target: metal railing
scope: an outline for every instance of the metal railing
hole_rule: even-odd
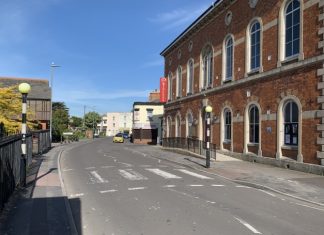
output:
[[[200,155],[205,156],[206,156],[206,142],[203,141],[196,138],[190,138],[174,137],[170,137],[168,138],[164,138],[163,141],[163,147],[174,148],[183,149]],[[210,153],[212,158],[216,158],[216,152],[218,149],[216,145],[217,144],[210,144]]]
[[[20,134],[16,135],[8,136],[0,138],[0,212],[10,196],[14,191],[18,185],[22,182],[22,177],[25,176],[26,171],[26,167],[22,166],[21,156],[22,156],[21,142],[22,137]],[[49,130],[39,131],[32,132],[27,134],[26,139],[27,150],[26,155],[26,160],[27,168],[32,162],[32,156],[43,153],[50,148]]]

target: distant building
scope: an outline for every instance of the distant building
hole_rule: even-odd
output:
[[[125,133],[131,133],[132,125],[132,113],[130,112],[110,112],[102,116],[102,122],[98,124],[98,129],[99,127],[100,132],[104,132],[106,136],[113,136],[118,133],[120,132]]]
[[[35,79],[25,78],[0,77],[0,87],[7,87],[17,85],[24,82],[30,84],[31,88],[27,98],[27,103],[28,107],[35,115],[35,120],[40,122],[42,129],[49,129],[50,120],[51,100],[51,90],[48,80]]]
[[[149,102],[160,102],[160,91],[156,89],[154,91],[150,92],[149,97]]]
[[[134,102],[133,107],[133,142],[140,144],[156,144],[160,142],[162,135],[162,120],[164,109],[163,103],[157,102]]]

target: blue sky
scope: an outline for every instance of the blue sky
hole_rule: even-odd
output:
[[[93,108],[99,113],[131,111],[133,101],[147,101],[148,93],[152,90],[159,88],[159,79],[163,74],[163,58],[159,53],[170,43],[204,11],[212,4],[212,0],[155,0],[33,0],[0,0],[0,76],[50,79],[50,64],[54,62],[61,67],[55,69],[54,75],[53,90],[54,101],[64,101],[70,110],[70,115],[83,116],[83,106],[87,106],[86,112]]]

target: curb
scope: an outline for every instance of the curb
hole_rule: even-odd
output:
[[[60,167],[60,161],[62,154],[64,150],[61,150],[58,156],[57,160],[58,170],[60,181],[62,191],[64,198],[65,206],[68,218],[68,219],[70,226],[70,230],[72,235],[78,235],[78,234],[75,223],[72,213],[71,207],[69,201],[68,201],[66,192],[64,183],[62,177]]]

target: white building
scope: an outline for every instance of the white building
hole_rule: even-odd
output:
[[[132,112],[108,112],[107,114],[103,116],[102,121],[102,122],[98,124],[98,128],[104,132],[105,130],[106,136],[113,136],[118,133],[121,132],[131,133],[132,127]]]

